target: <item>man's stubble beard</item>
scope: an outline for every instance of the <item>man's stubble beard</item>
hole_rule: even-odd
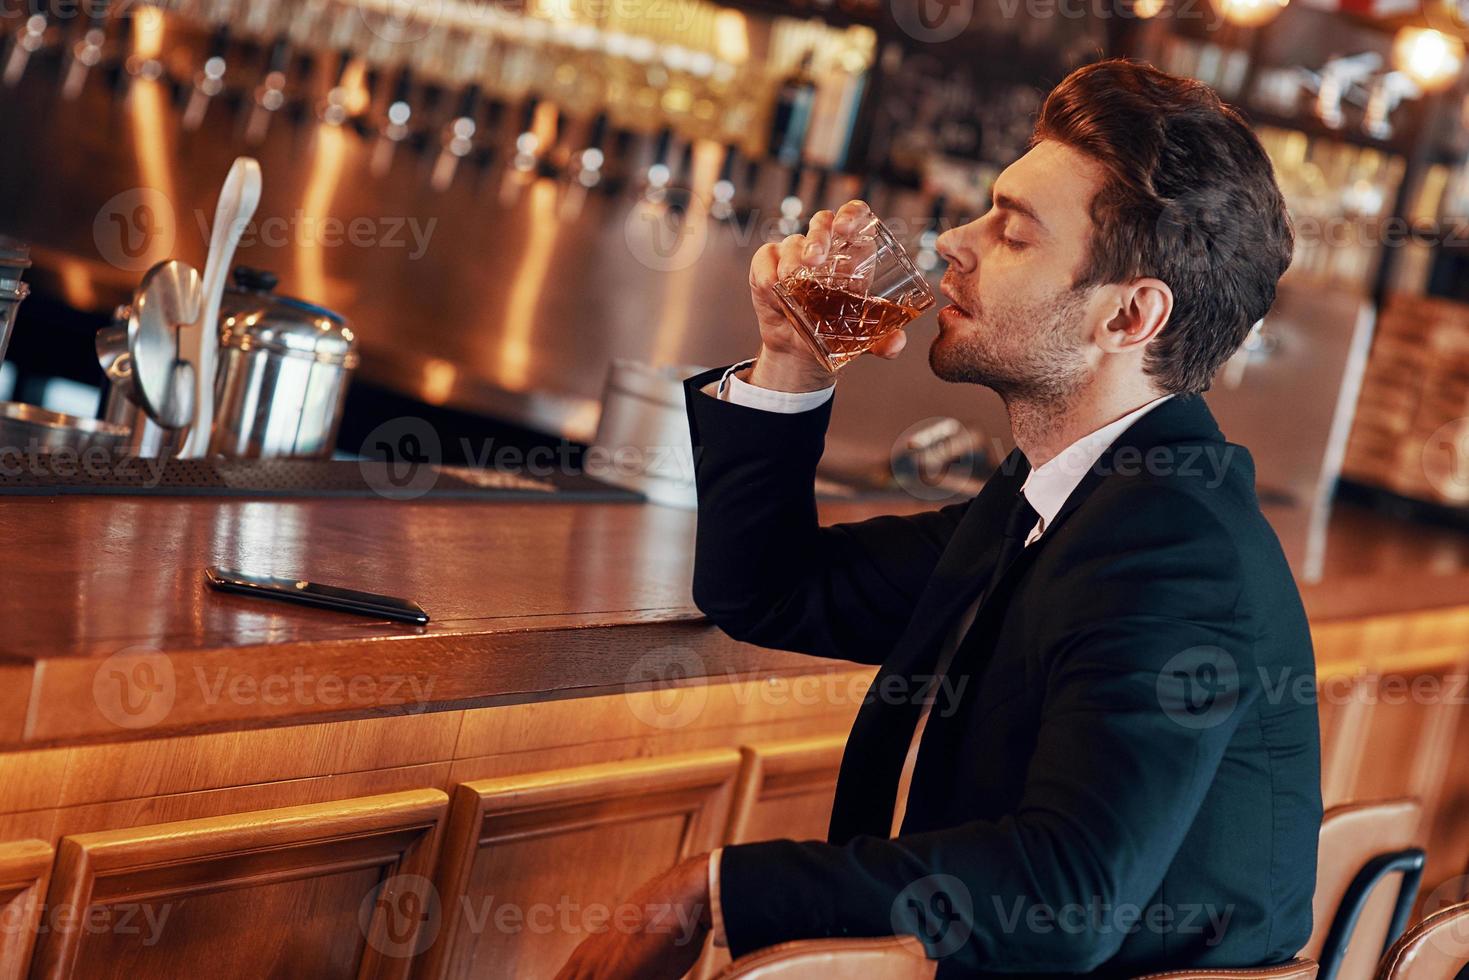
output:
[[[960,335],[940,332],[929,349],[931,371],[943,381],[984,385],[996,391],[1006,403],[1021,402],[1067,404],[1090,376],[1076,332],[1087,305],[1087,289],[1070,288],[1040,303],[989,303],[977,317],[977,328]],[[1035,328],[1023,337],[1016,335],[1016,324],[1033,324]]]

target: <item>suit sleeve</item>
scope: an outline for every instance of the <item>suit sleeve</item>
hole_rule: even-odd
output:
[[[716,368],[684,383],[694,455],[699,508],[692,596],[699,609],[733,638],[763,646],[867,663],[880,663],[906,626],[915,603],[969,503],[955,504],[934,512],[823,527],[818,524],[813,482],[834,400],[795,415],[766,412],[713,398],[699,389],[724,373]]]
[[[1062,581],[1055,582],[1057,623],[1042,651],[1047,679],[1038,737],[1019,807],[1001,819],[889,839],[861,835],[842,845],[786,841],[727,846],[720,867],[725,929],[733,956],[792,939],[914,933],[936,958],[953,956],[962,970],[1088,972],[1115,955],[1124,937],[1121,929],[1037,928],[1034,923],[1129,903],[1142,908],[1154,894],[1201,805],[1246,705],[1259,695],[1249,632],[1237,624],[1240,566],[1225,529],[1202,504],[1175,491],[1114,497],[1111,531],[1064,545]]]

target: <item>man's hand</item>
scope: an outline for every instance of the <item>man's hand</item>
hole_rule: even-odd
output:
[[[695,966],[711,924],[708,885],[708,853],[684,861],[640,887],[628,899],[618,904],[605,929],[589,936],[575,950],[557,975],[557,980],[676,980]]]
[[[806,235],[791,235],[779,244],[766,244],[759,249],[752,260],[749,281],[762,342],[762,348],[748,380],[757,386],[779,391],[811,391],[829,387],[833,376],[816,358],[787,319],[773,290],[774,285],[803,267],[815,268],[825,261],[834,234],[845,234],[859,228],[871,218],[871,211],[863,201],[850,201],[837,211],[822,210],[813,215]],[[897,330],[869,351],[884,358],[896,357],[906,343],[905,331]]]

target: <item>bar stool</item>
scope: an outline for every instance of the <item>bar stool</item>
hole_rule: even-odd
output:
[[[819,978],[826,980],[932,980],[937,970],[937,961],[928,959],[921,943],[912,935],[879,937],[802,940],[778,944],[740,957],[719,974],[716,980],[805,980]]]
[[[738,958],[716,980],[885,980],[933,980],[938,962],[926,958],[923,946],[913,937],[905,935],[865,939],[828,939],[795,941],[776,945]],[[1137,980],[1315,980],[1318,965],[1312,959],[1298,958],[1276,966],[1255,968],[1187,970],[1154,973],[1142,976]]]
[[[1378,961],[1406,927],[1423,873],[1424,851],[1413,845],[1421,822],[1421,804],[1412,798],[1377,802],[1346,804],[1330,808],[1324,815],[1319,837],[1317,886],[1313,898],[1313,933],[1300,954],[1320,961],[1319,980],[1370,980]],[[1395,899],[1375,887],[1393,873],[1403,877]]]
[[[1277,966],[1239,969],[1212,969],[1169,971],[1143,975],[1135,980],[1312,980],[1317,976],[1318,964],[1309,958],[1297,958]]]
[[[1469,902],[1446,908],[1428,917],[1406,932],[1384,956],[1376,975],[1377,980],[1448,980],[1469,976]]]

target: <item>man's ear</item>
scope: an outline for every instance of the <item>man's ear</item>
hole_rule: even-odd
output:
[[[1140,352],[1144,346],[1160,334],[1170,319],[1173,307],[1173,295],[1169,286],[1157,278],[1141,278],[1117,286],[1111,316],[1098,332],[1096,339],[1099,346],[1108,353]]]

